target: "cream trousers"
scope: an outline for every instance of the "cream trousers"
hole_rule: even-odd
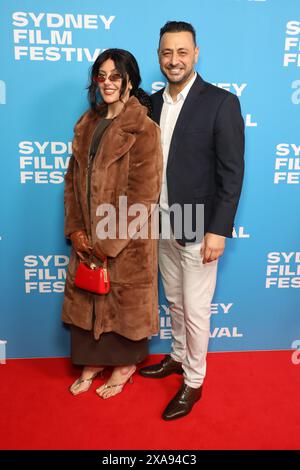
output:
[[[218,260],[203,265],[200,253],[201,243],[182,246],[173,239],[159,239],[159,265],[166,297],[169,303],[172,328],[172,345],[171,356],[174,360],[182,362],[184,373],[184,383],[193,388],[197,388],[202,385],[206,372],[206,359],[210,330],[211,303],[216,283]]]

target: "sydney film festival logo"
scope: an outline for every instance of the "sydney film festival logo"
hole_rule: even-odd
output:
[[[300,67],[300,21],[289,20],[286,24],[286,34],[284,48],[283,65],[284,67],[295,66]]]
[[[18,147],[20,175],[20,184],[60,184],[64,183],[64,177],[68,167],[72,152],[72,142],[50,141],[20,141]]]
[[[105,48],[99,48],[91,49],[80,44],[81,47],[76,47],[75,42],[77,31],[80,38],[79,32],[83,30],[108,31],[117,17],[113,15],[107,16],[100,14],[79,14],[65,13],[65,14],[42,12],[37,13],[33,12],[14,11],[12,16],[14,51],[14,56],[15,60],[45,61],[56,62],[62,60],[69,62],[75,61],[80,62],[87,61],[92,63]]]
[[[239,83],[219,82],[210,82],[219,88],[223,89],[230,92],[234,94],[239,98],[240,98],[248,86],[248,83]],[[245,127],[258,127],[258,124],[251,113],[245,113]],[[151,86],[151,94],[155,93],[165,87],[167,83],[163,81],[154,81]]]
[[[300,145],[293,143],[280,143],[276,145],[275,169],[274,174],[274,184],[285,184],[294,185],[300,183]]]
[[[300,288],[300,252],[270,252],[267,256],[266,279],[265,287],[269,289],[270,288],[287,289]]]

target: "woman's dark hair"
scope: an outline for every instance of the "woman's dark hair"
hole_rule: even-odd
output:
[[[114,62],[116,70],[119,72],[122,78],[122,82],[120,94],[121,99],[127,86],[128,81],[130,81],[132,85],[132,90],[130,90],[130,96],[135,96],[139,101],[143,105],[148,109],[148,115],[151,115],[152,111],[152,107],[150,99],[147,93],[139,87],[141,80],[139,68],[135,57],[128,51],[121,49],[114,48],[112,49],[108,49],[100,54],[90,69],[90,82],[88,88],[88,98],[91,109],[97,112],[99,103],[102,101],[97,82],[93,82],[93,77],[97,76],[101,66],[106,60],[110,59]]]
[[[160,29],[160,33],[159,44],[164,33],[181,32],[189,32],[192,34],[194,43],[196,47],[196,32],[193,26],[189,23],[181,21],[177,22],[178,21],[169,21]]]

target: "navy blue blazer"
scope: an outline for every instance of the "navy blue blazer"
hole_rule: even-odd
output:
[[[198,74],[185,100],[174,129],[169,152],[167,170],[168,201],[170,207],[177,202],[183,209],[184,204],[190,204],[192,208],[192,217],[191,222],[193,232],[201,228],[196,225],[195,208],[196,204],[204,204],[204,233],[209,232],[232,238],[233,226],[242,186],[244,170],[244,124],[238,98],[231,93],[205,82]],[[159,124],[163,102],[163,89],[151,96],[153,111],[153,119]],[[184,244],[189,241],[184,234],[184,218],[182,224],[182,237],[178,241]],[[171,216],[172,229],[175,221]]]

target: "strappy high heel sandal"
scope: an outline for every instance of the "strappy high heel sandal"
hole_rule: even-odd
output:
[[[96,390],[97,395],[104,399],[106,399],[116,395],[119,393],[121,393],[124,387],[128,382],[132,384],[133,382],[133,374],[134,374],[136,370],[136,366],[134,366],[126,373],[124,374],[123,375],[121,371],[120,374],[126,377],[124,381],[124,382],[117,384],[109,384],[110,379],[112,379],[113,375],[113,373],[108,382],[97,389]]]
[[[103,378],[103,369],[100,371],[96,372],[89,378],[85,379],[81,378],[81,377],[74,382],[69,388],[69,391],[75,396],[81,393],[87,392],[89,389],[95,377],[98,375]],[[84,385],[83,386],[83,387],[80,386]]]

